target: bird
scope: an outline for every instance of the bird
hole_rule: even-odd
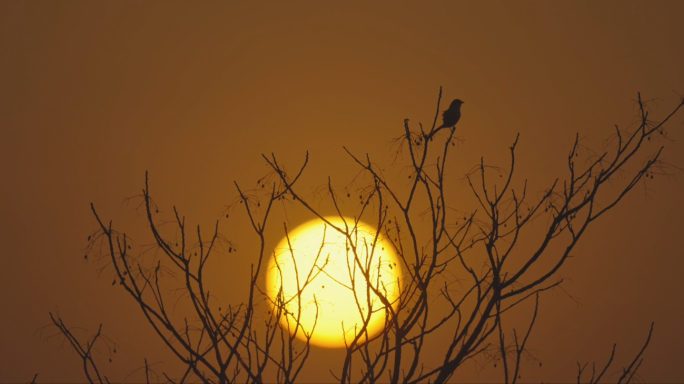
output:
[[[455,126],[458,122],[461,116],[461,110],[460,112],[461,105],[465,103],[459,99],[454,99],[451,103],[448,109],[442,113],[442,117],[443,123],[438,129],[446,128]]]

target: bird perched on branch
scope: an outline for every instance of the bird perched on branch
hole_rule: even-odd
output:
[[[461,105],[465,103],[459,99],[454,99],[451,103],[448,109],[444,111],[442,116],[443,122],[441,126],[436,129],[438,130],[443,128],[447,128],[455,126],[459,120],[461,116],[461,110],[460,112]]]

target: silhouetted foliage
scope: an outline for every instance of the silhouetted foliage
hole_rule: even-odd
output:
[[[479,202],[479,209],[464,213],[455,207],[446,185],[450,154],[458,140],[455,120],[445,113],[443,126],[437,127],[442,89],[431,129],[414,128],[405,120],[402,135],[393,141],[395,162],[407,164],[399,172],[400,181],[385,175],[368,154],[361,156],[344,149],[361,174],[345,187],[336,187],[329,178],[312,199],[304,196],[298,183],[309,162],[308,153],[298,170],[290,174],[275,155],[262,156],[271,170],[252,189],[244,189],[236,182],[237,197],[224,214],[226,219],[243,210],[258,242],[258,253],[248,256],[252,262],[248,295],[239,303],[222,304],[213,299],[205,273],[208,263],[223,248],[236,253],[241,244],[231,242],[219,231],[219,220],[208,236],[198,228],[187,228],[183,217],[174,206],[172,221],[164,223],[152,198],[147,174],[141,202],[154,244],[139,255],[131,252],[130,238],[101,217],[91,203],[98,229],[90,238],[86,259],[105,261],[116,277],[115,281],[137,304],[160,341],[176,356],[184,371],[155,376],[145,360],[146,381],[225,383],[296,382],[311,353],[310,334],[299,326],[301,313],[287,313],[287,302],[301,299],[301,292],[317,275],[308,271],[297,272],[302,280],[298,296],[269,298],[263,287],[263,274],[272,251],[267,248],[267,228],[280,228],[281,223],[270,223],[275,206],[304,210],[327,223],[327,229],[345,235],[357,267],[365,277],[367,290],[380,298],[380,303],[368,301],[363,305],[386,314],[384,330],[375,336],[367,332],[368,319],[347,343],[344,360],[332,364],[330,379],[343,383],[362,382],[447,382],[466,361],[477,358],[503,367],[501,382],[517,383],[523,359],[536,359],[527,346],[543,293],[561,286],[560,270],[586,231],[598,218],[615,207],[640,183],[656,174],[670,175],[674,168],[661,160],[663,146],[651,153],[644,144],[654,138],[666,138],[665,125],[684,105],[684,99],[661,121],[652,121],[646,104],[638,95],[639,121],[628,130],[617,128],[600,153],[583,147],[578,133],[567,156],[567,176],[557,179],[536,199],[530,197],[526,180],[515,189],[517,135],[510,147],[510,162],[507,169],[486,164],[483,157],[464,177],[463,184]],[[360,244],[352,233],[361,220],[375,224],[378,236],[390,241],[401,262],[401,295],[396,303],[371,282],[373,273],[359,260],[364,246],[374,251],[375,244]],[[103,341],[100,328],[92,339],[80,342],[60,318],[51,316],[54,325],[81,357],[88,382],[108,382],[93,359],[92,346]],[[510,310],[529,300],[535,304],[524,332],[504,327]],[[653,330],[653,324],[642,350],[623,372],[619,382],[633,382]],[[347,222],[343,227],[328,221],[322,203]],[[612,363],[616,346],[609,360],[597,377],[594,364],[590,381],[597,384]],[[442,359],[426,362],[424,351],[438,348]],[[175,305],[186,305],[183,316],[173,316]],[[173,285],[166,280],[177,282],[182,294],[169,295]],[[542,232],[530,225],[537,220],[547,221]],[[289,330],[280,325],[284,317],[294,319]],[[578,364],[578,384],[588,366]],[[354,212],[349,213],[348,203],[358,197]],[[529,245],[518,247],[524,237]],[[304,342],[295,335],[304,334]]]

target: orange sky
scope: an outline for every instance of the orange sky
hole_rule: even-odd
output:
[[[54,341],[45,341],[34,333],[49,322],[48,312],[58,310],[68,323],[94,330],[100,322],[122,350],[108,370],[127,372],[139,366],[144,356],[171,366],[173,358],[163,353],[133,302],[93,264],[83,262],[83,250],[96,224],[89,210],[90,202],[122,229],[141,231],[145,222],[121,201],[140,192],[146,169],[150,172],[152,193],[162,207],[178,206],[191,222],[209,227],[236,194],[233,181],[250,186],[268,170],[260,154],[275,153],[293,169],[311,152],[305,188],[325,183],[328,175],[346,184],[357,172],[341,146],[390,166],[388,140],[402,134],[404,119],[431,124],[440,85],[447,101],[457,97],[465,101],[459,131],[466,140],[454,156],[453,177],[458,179],[483,156],[492,164],[507,165],[508,148],[519,131],[519,170],[535,192],[543,190],[557,175],[564,175],[564,160],[577,131],[598,149],[615,125],[627,126],[635,115],[634,100],[639,90],[645,98],[661,98],[652,111],[655,118],[662,117],[684,92],[683,1],[461,3],[457,2],[346,4],[328,2],[287,4],[127,2],[110,3],[1,1],[0,8],[0,242],[2,265],[0,269],[0,383],[29,381],[37,371],[42,382],[83,381],[77,356]],[[682,382],[681,358],[684,354],[684,291],[678,283],[684,263],[683,182],[656,178],[649,185],[648,198],[642,186],[590,230],[560,274],[568,280],[564,290],[580,300],[580,307],[561,293],[542,296],[539,319],[530,342],[545,365],[527,368],[526,377],[535,381],[574,381],[577,361],[605,362],[615,341],[618,345],[614,373],[638,351],[653,320],[656,328],[640,374],[647,382]],[[674,141],[665,152],[666,161],[684,168],[684,120],[681,114],[668,128]],[[334,351],[320,350],[303,378],[308,381],[328,379],[326,362],[336,357]],[[467,366],[455,381],[493,381],[496,377]],[[232,240],[246,242],[250,239],[237,222],[226,221],[223,228]],[[249,270],[249,260],[239,259],[231,268]]]

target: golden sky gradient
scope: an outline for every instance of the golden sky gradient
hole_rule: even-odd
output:
[[[341,146],[363,156],[366,152],[391,171],[389,140],[403,134],[403,119],[431,125],[440,85],[444,90],[443,108],[455,97],[465,101],[457,131],[465,140],[451,159],[451,175],[458,181],[483,155],[488,163],[508,166],[508,148],[519,132],[518,177],[530,179],[530,191],[542,191],[558,176],[566,176],[565,161],[577,131],[597,150],[616,124],[625,127],[634,121],[637,91],[646,99],[659,98],[652,106],[653,118],[663,118],[684,92],[684,1],[522,2],[424,2],[344,3],[339,2],[237,3],[2,1],[0,7],[0,230],[0,383],[29,381],[38,372],[41,382],[84,381],[78,357],[65,346],[41,338],[34,332],[49,321],[48,312],[58,310],[67,323],[93,330],[102,322],[106,333],[120,345],[120,353],[107,369],[126,373],[140,366],[144,356],[160,362],[159,369],[174,364],[174,358],[164,351],[136,306],[99,266],[82,261],[87,236],[97,228],[88,204],[93,201],[103,218],[132,233],[139,246],[152,241],[144,233],[144,219],[121,200],[139,194],[149,170],[151,193],[168,212],[175,204],[192,225],[210,227],[236,195],[234,181],[250,187],[268,170],[261,154],[274,153],[294,170],[309,151],[311,161],[302,185],[308,189],[326,182],[328,174],[343,185],[359,172]],[[614,343],[618,343],[615,372],[637,353],[653,320],[656,328],[639,374],[648,382],[683,382],[684,290],[679,282],[684,264],[684,173],[675,179],[657,178],[640,187],[590,229],[559,275],[567,279],[564,288],[580,305],[561,293],[543,294],[537,326],[529,340],[544,366],[525,368],[529,381],[574,381],[577,361],[605,362]],[[228,276],[227,269],[249,272],[250,233],[237,219],[221,219],[223,233],[242,248],[211,275],[236,297],[245,284]],[[684,120],[680,114],[669,126],[665,160],[684,168]],[[301,377],[306,381],[331,380],[326,363],[338,359],[337,351],[319,349]],[[496,381],[497,375],[467,366],[453,381]],[[455,181],[453,196],[463,196],[463,211],[474,208],[469,192]],[[309,218],[289,217],[296,225]]]

